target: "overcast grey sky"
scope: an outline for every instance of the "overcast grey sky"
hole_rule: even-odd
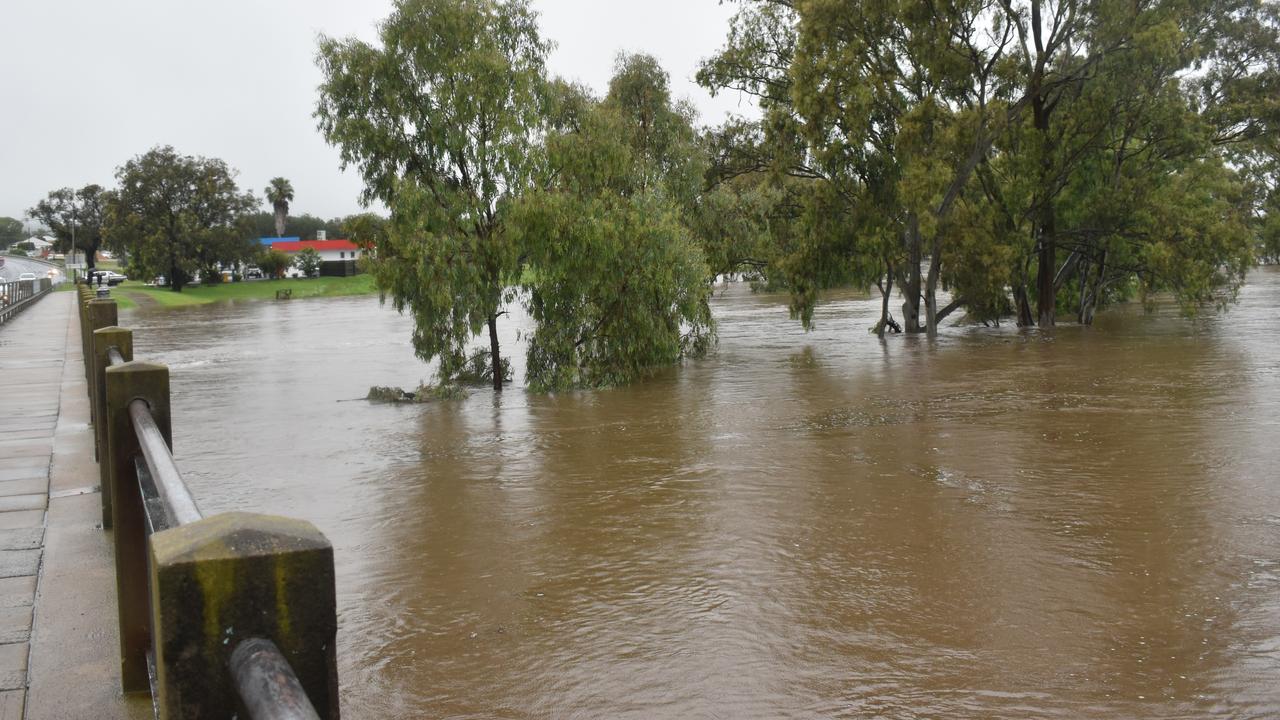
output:
[[[53,188],[91,184],[113,185],[115,167],[156,145],[171,144],[181,153],[221,158],[239,171],[239,184],[260,196],[270,177],[287,176],[296,190],[293,212],[332,217],[357,211],[361,182],[353,171],[340,172],[337,151],[323,143],[312,116],[320,76],[313,59],[317,34],[375,39],[375,23],[391,12],[388,0],[0,0],[0,189],[0,216],[18,217]],[[744,97],[710,97],[692,81],[699,62],[723,44],[733,5],[709,0],[534,0],[545,36],[558,44],[550,59],[551,72],[604,89],[619,50],[651,52],[671,74],[675,96],[690,98],[701,111],[703,123],[718,123],[726,113],[753,114],[752,103]]]

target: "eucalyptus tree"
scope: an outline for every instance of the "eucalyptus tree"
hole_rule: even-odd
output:
[[[106,241],[129,252],[131,267],[147,275],[165,275],[174,291],[180,292],[197,272],[202,272],[207,280],[212,279],[220,263],[237,262],[248,258],[255,248],[249,236],[252,232],[248,217],[258,204],[252,193],[242,193],[234,181],[234,172],[222,160],[178,154],[171,146],[155,148],[126,162],[115,174],[120,187],[111,197],[106,210]]]
[[[995,72],[1011,37],[1007,30],[984,35],[983,21],[990,5],[978,2],[949,2],[940,4],[870,3],[853,0],[758,0],[745,4],[732,24],[728,46],[704,65],[699,79],[713,89],[737,89],[756,96],[761,102],[766,152],[781,188],[809,180],[817,190],[798,193],[797,212],[801,253],[793,258],[793,296],[803,320],[810,315],[820,286],[852,278],[880,287],[884,304],[878,333],[891,325],[887,301],[895,280],[903,294],[905,327],[910,332],[933,331],[941,320],[964,304],[963,297],[940,309],[936,299],[947,264],[943,228],[1010,108],[995,96]],[[930,257],[928,277],[922,277],[924,256]]]
[[[870,221],[860,200],[870,187],[864,178],[824,166],[806,140],[806,119],[796,109],[794,65],[799,37],[800,7],[788,0],[750,0],[731,18],[727,45],[703,63],[697,79],[713,93],[732,91],[757,99],[763,116],[757,121],[734,119],[708,133],[707,141],[713,160],[707,179],[709,188],[701,201],[698,232],[716,273],[744,272],[764,279],[770,286],[787,288],[791,295],[791,313],[809,329],[821,290],[844,284],[879,285],[883,312],[873,331],[900,330],[887,305],[893,289],[897,245]]]
[[[1078,322],[1090,323],[1097,307],[1136,288],[1141,292],[1171,290],[1186,309],[1230,299],[1242,281],[1250,255],[1249,206],[1239,170],[1275,124],[1277,101],[1265,88],[1277,88],[1275,4],[1244,0],[1214,0],[1202,3],[1137,5],[1123,2],[1003,3],[1003,20],[1019,33],[1009,73],[1031,112],[1003,135],[987,165],[988,197],[1027,237],[1011,278],[1021,324],[1032,322],[1027,292],[1022,291],[1031,265],[1035,267],[1036,324],[1053,325],[1060,300],[1074,306]]]
[[[623,384],[690,354],[702,353],[714,339],[709,303],[710,274],[702,249],[690,228],[705,172],[705,154],[694,129],[692,108],[671,100],[667,75],[650,55],[620,55],[606,98],[597,101],[582,89],[560,84],[537,190],[525,194],[514,207],[512,230],[532,270],[526,281],[528,311],[537,324],[529,340],[528,385],[541,390]]]
[[[281,176],[272,179],[264,191],[266,199],[272,206],[274,215],[274,225],[277,237],[283,237],[286,226],[286,220],[288,216],[289,204],[294,198],[294,191],[289,181]]]
[[[37,221],[53,232],[59,249],[63,251],[80,249],[85,252],[87,266],[91,269],[95,267],[97,253],[103,243],[105,206],[111,192],[96,184],[90,184],[79,189],[63,188],[49,192],[47,196],[27,211],[27,217]]]
[[[1242,187],[1242,176],[1275,155],[1277,101],[1276,3],[1259,0],[1210,0],[1194,3],[1129,3],[1116,0],[950,0],[940,3],[874,3],[858,0],[754,0],[742,4],[724,49],[705,64],[699,78],[712,89],[736,89],[757,97],[765,114],[757,133],[738,133],[749,142],[724,157],[761,157],[774,173],[773,186],[783,191],[798,178],[814,179],[820,191],[799,193],[794,218],[818,217],[822,223],[781,224],[808,254],[793,254],[775,237],[771,266],[793,259],[792,302],[810,308],[825,269],[866,267],[886,294],[896,277],[908,331],[929,330],[962,306],[974,320],[995,319],[1009,311],[1009,288],[1020,324],[1053,325],[1060,296],[1076,305],[1085,323],[1098,303],[1135,285],[1142,291],[1172,290],[1187,308],[1228,298],[1243,276],[1249,237],[1265,227],[1266,178]],[[951,289],[952,302],[939,308],[938,291]]]
[[[529,186],[536,146],[542,130],[545,59],[550,45],[539,37],[536,16],[525,0],[395,0],[391,14],[379,27],[379,43],[321,37],[317,58],[324,77],[315,116],[327,141],[338,147],[344,166],[356,166],[365,181],[364,201],[382,200],[392,214],[371,269],[377,282],[399,311],[409,310],[415,321],[413,348],[422,359],[439,358],[441,378],[448,380],[467,366],[467,344],[487,329],[494,389],[501,391],[503,373],[497,323],[514,297],[520,256],[507,223],[506,204]]]

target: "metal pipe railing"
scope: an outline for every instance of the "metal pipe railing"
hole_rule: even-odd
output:
[[[142,398],[130,402],[129,411],[134,431],[152,481],[171,521],[178,526],[200,521],[204,517],[183,480],[163,435],[156,424],[149,405]]]
[[[239,643],[229,659],[229,668],[234,678],[238,692],[244,703],[251,720],[320,720],[315,710],[288,662],[270,639],[250,638]]]
[[[257,720],[337,720],[336,615],[332,545],[311,525],[301,521],[248,513],[202,514],[172,455],[168,368],[133,360],[132,332],[116,326],[115,300],[96,298],[84,287],[79,293],[86,348],[86,368],[102,479],[104,527],[112,528],[115,552],[123,691],[151,692],[159,718],[248,716]]]

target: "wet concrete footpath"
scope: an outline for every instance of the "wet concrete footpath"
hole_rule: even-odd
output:
[[[91,430],[74,292],[53,293],[0,329],[0,719],[144,718],[150,716],[150,698],[124,698],[119,689],[114,576],[109,533],[101,528],[101,498]]]

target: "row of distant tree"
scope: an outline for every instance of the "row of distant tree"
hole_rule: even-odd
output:
[[[115,251],[125,263],[130,275],[137,277],[163,276],[177,292],[197,276],[210,280],[220,278],[220,268],[261,261],[270,268],[280,264],[280,257],[266,256],[257,238],[288,233],[312,239],[322,230],[337,238],[343,229],[343,219],[324,220],[310,215],[288,216],[288,209],[295,193],[287,179],[275,177],[263,193],[273,212],[261,211],[262,203],[253,193],[238,188],[233,170],[222,160],[183,155],[168,146],[158,147],[128,161],[117,170],[115,187],[92,184],[79,188],[63,188],[52,191],[28,211],[28,218],[42,225],[55,239],[55,247],[59,252],[83,251],[91,268],[100,249]],[[16,223],[20,234],[22,223],[0,218],[0,231]]]
[[[715,336],[708,304],[712,277],[743,272],[790,293],[793,313],[808,327],[823,290],[840,284],[879,288],[883,312],[873,331],[930,332],[955,312],[975,322],[1049,326],[1070,316],[1087,325],[1100,307],[1138,295],[1170,291],[1188,310],[1229,303],[1258,255],[1280,256],[1280,4],[1272,0],[1210,0],[1153,3],[1128,0],[947,0],[940,2],[740,0],[723,48],[703,63],[697,80],[712,92],[732,92],[759,103],[760,116],[700,129],[691,106],[670,97],[667,75],[653,57],[623,54],[605,96],[549,75],[536,15],[526,0],[396,0],[376,42],[321,37],[317,59],[324,77],[316,110],[321,132],[364,177],[366,199],[382,201],[392,212],[373,267],[379,285],[416,319],[415,348],[423,359],[439,358],[444,379],[477,362],[468,345],[486,335],[487,367],[497,390],[504,372],[496,325],[514,302],[523,303],[535,325],[527,343],[530,386],[552,388],[618,384],[704,348]]]
[[[44,228],[33,228],[29,234],[28,229],[22,221],[14,218],[0,216],[0,250],[6,250],[26,240],[32,234],[38,234]]]

